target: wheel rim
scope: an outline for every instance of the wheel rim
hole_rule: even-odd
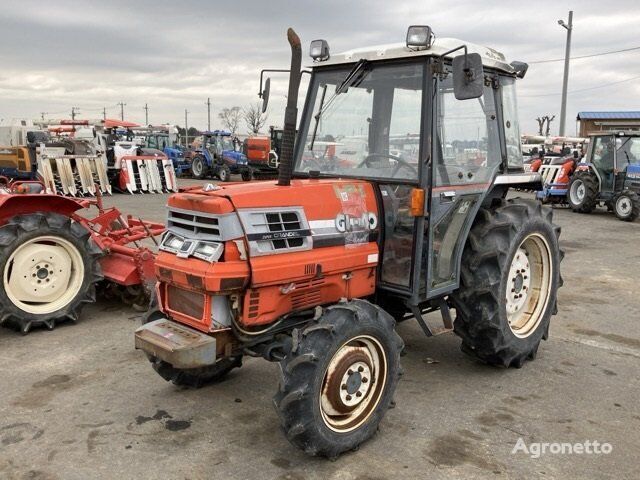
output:
[[[29,240],[21,245],[12,253],[5,266],[3,277],[4,286],[8,297],[15,306],[28,313],[35,314],[48,314],[58,311],[66,306],[75,298],[82,286],[84,275],[84,266],[81,254],[75,246],[63,238],[52,236],[41,236]]]
[[[199,176],[201,174],[202,170],[202,164],[200,160],[198,159],[197,159],[193,161],[192,167],[193,173],[195,176]]]
[[[320,398],[320,411],[325,425],[332,430],[341,433],[347,433],[359,427],[371,416],[380,400],[384,391],[387,374],[387,362],[384,350],[377,340],[369,336],[358,336],[343,344],[333,356],[325,372]]]
[[[227,176],[227,173],[225,169],[221,169],[220,173],[220,177],[222,181],[226,180]]]
[[[546,240],[540,234],[531,234],[523,240],[515,253],[510,266],[506,287],[506,310],[508,323],[511,330],[517,337],[524,338],[530,335],[535,331],[543,317],[547,307],[551,292],[551,281],[553,273],[553,266],[551,258],[551,251]]]
[[[577,180],[572,184],[570,194],[572,202],[577,205],[582,203],[585,197],[586,193],[586,188],[582,180]]]
[[[622,196],[617,199],[616,204],[616,210],[619,216],[624,217],[629,216],[632,210],[632,202],[627,196]]]

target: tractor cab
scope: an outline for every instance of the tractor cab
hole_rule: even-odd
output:
[[[589,147],[584,159],[578,165],[569,185],[568,201],[573,210],[582,213],[589,213],[600,204],[605,205],[617,215],[622,220],[632,221],[640,215],[640,132],[608,132],[590,135]]]
[[[372,185],[379,207],[381,261],[378,290],[381,296],[400,296],[414,308],[458,287],[460,278],[459,261],[468,231],[481,205],[493,196],[501,196],[505,188],[492,186],[497,178],[501,182],[523,181],[523,171],[516,103],[515,82],[521,71],[518,66],[509,65],[500,53],[453,39],[440,39],[428,49],[397,44],[352,51],[326,58],[315,58],[295,150],[293,178],[333,178],[365,180]],[[474,92],[460,92],[462,70],[454,72],[457,64],[474,60]],[[345,195],[344,207],[354,217],[366,216],[363,199],[354,194]],[[368,235],[354,234],[347,240],[355,243],[369,241]],[[456,64],[443,57],[456,50],[460,55]]]

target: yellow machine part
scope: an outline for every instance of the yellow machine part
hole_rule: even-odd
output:
[[[31,162],[28,148],[24,147],[15,147],[11,146],[5,147],[0,146],[0,169],[16,169],[18,172],[27,174],[31,172]]]

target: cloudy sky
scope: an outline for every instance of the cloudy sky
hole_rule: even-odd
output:
[[[259,69],[269,67],[282,68],[288,65],[289,51],[285,36],[287,26],[294,27],[302,39],[305,54],[311,39],[326,38],[333,52],[369,45],[403,41],[409,24],[429,24],[439,37],[454,37],[496,48],[511,59],[532,63],[527,78],[519,82],[520,115],[523,133],[537,130],[535,117],[547,114],[559,116],[563,62],[533,63],[563,58],[566,32],[556,21],[574,9],[573,57],[640,46],[640,5],[637,0],[581,1],[514,0],[504,1],[307,0],[165,1],[10,1],[3,0],[0,21],[0,119],[39,118],[43,111],[46,118],[69,118],[72,105],[80,109],[79,118],[100,118],[104,106],[109,117],[119,117],[119,102],[125,102],[125,119],[144,123],[144,104],[149,104],[149,122],[184,124],[184,110],[189,110],[189,125],[206,128],[206,98],[211,97],[213,126],[218,126],[217,114],[222,107],[245,106],[257,100]],[[574,133],[576,112],[583,110],[640,110],[640,50],[575,60],[570,72],[567,133]],[[281,124],[286,77],[273,77],[269,123]]]

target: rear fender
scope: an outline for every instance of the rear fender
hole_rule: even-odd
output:
[[[41,212],[48,212],[55,213],[69,217],[72,217],[75,212],[83,208],[83,205],[78,201],[57,195],[41,194],[10,194],[6,195],[0,195],[0,225],[7,223],[13,217],[17,215],[30,214]]]

